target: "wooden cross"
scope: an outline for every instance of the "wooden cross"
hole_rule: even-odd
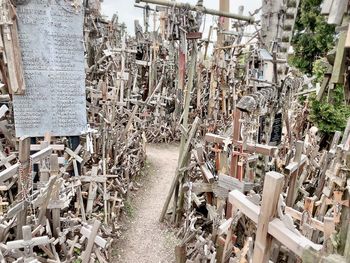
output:
[[[7,248],[10,249],[24,249],[24,253],[26,257],[33,257],[33,247],[48,244],[50,243],[50,240],[48,236],[34,237],[33,239],[30,225],[26,225],[22,227],[22,231],[23,239],[21,240],[10,241],[6,243]]]
[[[305,250],[309,249],[310,247],[318,251],[322,250],[322,246],[314,243],[305,237],[296,233],[285,226],[282,220],[276,218],[278,202],[284,181],[283,175],[276,172],[268,172],[265,177],[263,192],[262,203],[261,207],[257,206],[247,198],[244,194],[237,190],[231,191],[229,195],[229,201],[233,207],[239,210],[250,219],[257,224],[256,238],[254,247],[253,262],[256,263],[262,263],[269,262],[270,251],[272,242],[273,237],[298,256],[302,256]]]
[[[98,185],[94,179],[95,178],[97,177],[98,170],[98,166],[93,166],[92,168],[90,181],[89,188],[88,201],[87,199],[86,211],[87,215],[91,216],[92,211],[94,202],[96,197]]]
[[[296,150],[295,155],[293,161],[286,166],[285,171],[286,174],[289,175],[289,184],[286,202],[286,206],[293,207],[295,200],[296,200],[298,188],[296,187],[297,183],[297,179],[300,175],[302,172],[307,159],[307,156],[303,155],[302,153],[304,146],[304,142],[302,141],[297,141],[296,146]]]
[[[117,48],[114,50],[113,51],[121,54],[121,71],[117,73],[117,77],[119,81],[119,88],[120,86],[119,93],[119,102],[122,103],[124,102],[124,89],[125,81],[129,79],[128,73],[125,72],[125,62],[127,53],[136,54],[137,52],[137,50],[131,49],[127,49],[126,46],[126,37],[123,37],[122,44],[121,48]]]
[[[307,197],[305,200],[304,205],[304,212],[300,212],[290,207],[286,206],[285,209],[285,213],[289,215],[294,219],[300,221],[300,224],[303,235],[310,239],[312,237],[313,229],[316,229],[320,231],[325,232],[326,230],[325,223],[318,220],[312,217],[315,201],[311,198]],[[328,220],[325,219],[326,224],[328,229]]]
[[[66,153],[68,153],[70,157],[65,169],[71,164],[73,164],[74,174],[75,177],[79,177],[79,171],[77,162],[81,162],[84,160],[77,154],[81,151],[82,147],[80,144],[75,150],[74,152],[68,148],[66,148]],[[78,186],[77,189],[77,198],[79,205],[83,222],[86,222],[86,218],[84,204],[82,195],[81,190],[81,186]]]
[[[333,205],[333,211],[334,223],[336,224],[340,222],[341,212],[342,206],[350,207],[350,200],[348,199],[342,200],[343,192],[341,191],[334,191],[333,195],[333,199],[326,198],[326,204],[329,205]]]
[[[242,169],[238,170],[242,167],[238,166],[239,161],[238,157],[241,156],[246,156],[244,157],[250,156],[249,153],[255,153],[270,156],[274,156],[274,154],[277,149],[277,147],[267,145],[259,144],[246,143],[244,150],[243,147],[243,142],[238,139],[239,135],[234,132],[234,136],[237,140],[233,140],[227,137],[216,135],[208,132],[205,136],[205,141],[213,143],[220,144],[228,145],[230,141],[233,146],[241,148],[239,151],[233,151],[231,161],[231,171],[230,175],[239,178],[243,178]],[[241,172],[239,175],[239,170]]]
[[[100,228],[101,222],[97,220],[95,220],[91,230],[84,227],[81,228],[81,233],[83,236],[85,238],[83,239],[88,238],[88,242],[86,246],[86,248],[82,255],[82,263],[87,263],[90,261],[90,257],[93,247],[96,242],[97,237],[99,228]],[[83,233],[85,233],[85,237],[84,235]]]

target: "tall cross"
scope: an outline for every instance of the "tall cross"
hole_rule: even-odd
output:
[[[138,53],[137,52],[136,50],[132,49],[127,49],[126,46],[126,36],[124,36],[122,40],[121,48],[116,48],[114,51],[121,54],[121,69],[119,73],[118,71],[119,77],[117,74],[117,77],[119,81],[119,99],[120,103],[123,103],[124,101],[124,93],[125,81],[129,80],[128,79],[128,75],[125,71],[125,66],[127,53],[134,54]]]

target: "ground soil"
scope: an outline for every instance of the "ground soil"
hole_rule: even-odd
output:
[[[166,263],[175,261],[174,252],[175,247],[178,242],[173,232],[165,225],[159,222],[159,217],[177,166],[178,153],[178,149],[177,145],[148,145],[147,150],[147,165],[145,173],[140,182],[141,186],[139,190],[135,193],[135,197],[126,202],[125,213],[126,213],[125,228],[119,241],[115,244],[113,262],[132,263]]]

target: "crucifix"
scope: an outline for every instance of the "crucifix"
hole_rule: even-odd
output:
[[[28,225],[26,225],[22,227],[22,233],[23,239],[21,240],[10,241],[6,243],[7,248],[10,249],[24,249],[24,254],[27,259],[26,260],[32,259],[33,255],[33,247],[38,246],[45,245],[50,243],[50,240],[48,236],[34,237],[32,237],[31,227]]]
[[[326,204],[328,205],[332,205],[333,207],[333,213],[334,223],[336,223],[336,224],[340,222],[341,212],[342,206],[350,207],[350,200],[348,199],[342,199],[343,193],[342,191],[334,191],[333,195],[333,199],[326,198]]]
[[[251,161],[250,156],[254,153],[273,157],[277,149],[277,147],[262,144],[247,142],[243,142],[240,137],[241,130],[241,126],[240,119],[241,113],[236,109],[234,113],[234,122],[233,139],[226,137],[217,135],[210,133],[205,134],[205,141],[222,145],[226,148],[232,144],[233,148],[238,148],[238,150],[234,150],[232,151],[230,175],[243,181],[244,175],[244,171],[242,162],[239,162],[239,157],[242,156],[247,159],[247,163]]]

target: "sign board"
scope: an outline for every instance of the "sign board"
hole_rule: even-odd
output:
[[[19,37],[22,56],[26,87],[26,95],[13,95],[16,136],[20,137],[25,135],[33,137],[42,136],[48,131],[54,136],[80,135],[86,126],[86,107],[83,32],[83,23],[84,19],[82,6],[76,6],[76,1],[56,0],[17,0],[17,9]]]
[[[282,128],[283,124],[282,113],[276,113],[275,116],[272,128],[269,145],[279,145],[281,141],[282,137]]]

